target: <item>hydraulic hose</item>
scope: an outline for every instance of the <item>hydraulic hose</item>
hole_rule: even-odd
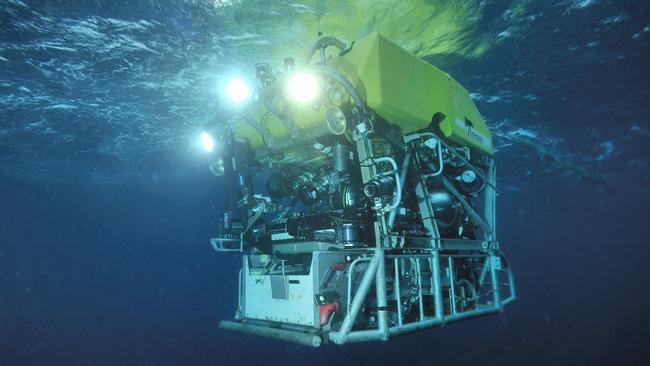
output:
[[[408,171],[410,164],[412,154],[409,150],[405,155],[402,163],[402,167],[400,177],[400,187],[403,187],[405,183],[406,177],[408,175]],[[388,222],[387,221],[387,226],[389,230],[393,227],[396,218],[397,210],[398,209],[394,209],[390,211]]]
[[[314,42],[310,48],[305,59],[304,66],[308,65],[312,59],[313,55],[318,49],[322,48],[326,48],[330,46],[334,46],[341,50],[342,52],[348,49],[349,45],[346,43],[333,36],[319,36]]]
[[[437,176],[441,174],[444,168],[444,163],[442,155],[442,143],[438,136],[433,133],[429,132],[424,132],[422,133],[418,133],[406,136],[404,139],[407,144],[417,139],[422,137],[429,136],[436,139],[437,150],[438,154],[438,170],[434,173],[428,176],[433,177]]]
[[[333,79],[343,86],[344,88],[352,97],[356,106],[365,114],[365,104],[361,96],[356,90],[350,81],[337,71],[331,68],[324,66],[317,66],[313,68],[319,72]]]

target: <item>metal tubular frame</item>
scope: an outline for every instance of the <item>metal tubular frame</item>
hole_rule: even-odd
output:
[[[441,254],[439,249],[430,249],[424,254],[406,254],[386,255],[384,251],[376,248],[357,291],[354,295],[351,307],[348,311],[340,329],[329,333],[329,340],[338,344],[353,342],[380,340],[385,340],[390,336],[398,335],[445,324],[446,323],[502,311],[503,306],[515,300],[514,279],[509,268],[505,271],[508,276],[510,291],[510,296],[506,299],[501,300],[501,292],[495,292],[494,288],[499,286],[496,277],[498,269],[494,268],[489,268],[492,278],[491,283],[494,302],[487,304],[477,304],[473,310],[457,310],[454,286],[450,286],[450,309],[446,313],[443,303],[440,264],[440,260],[448,260],[450,284],[455,282],[453,258],[475,258],[476,254]],[[397,325],[388,326],[383,329],[379,324],[377,329],[352,331],[352,327],[364,300],[368,293],[373,277],[377,277],[379,266],[388,262],[394,265],[394,299],[397,303],[396,309]],[[405,323],[401,300],[400,270],[402,259],[414,259],[418,278],[419,312],[418,321]],[[431,317],[424,316],[423,291],[422,287],[423,269],[420,263],[422,259],[428,260],[431,268],[431,282],[435,316]],[[489,266],[493,253],[489,252],[484,255]],[[378,307],[381,308],[379,300],[378,294]]]
[[[432,242],[433,248],[428,249],[425,254],[401,254],[385,256],[383,248],[378,241],[371,264],[380,259],[380,263],[368,267],[354,299],[352,309],[349,310],[339,332],[330,332],[330,341],[341,344],[349,342],[376,340],[386,340],[391,335],[397,335],[441,325],[453,321],[501,312],[504,306],[515,300],[516,296],[514,278],[509,267],[504,269],[508,277],[509,297],[503,300],[497,272],[504,270],[496,267],[500,254],[496,239],[495,200],[496,193],[494,164],[490,160],[487,175],[488,183],[485,196],[485,221],[474,211],[478,223],[484,226],[487,245],[485,245],[486,254],[479,256],[486,258],[479,281],[479,286],[484,285],[486,276],[489,270],[492,296],[492,302],[487,304],[476,304],[473,310],[458,309],[456,298],[454,258],[472,258],[478,255],[471,253],[445,252],[440,246],[440,238],[432,209],[425,199],[419,204],[424,217],[425,225],[434,239]],[[414,258],[416,266],[419,313],[419,320],[413,322],[405,323],[401,300],[400,270],[402,258]],[[378,318],[378,328],[372,330],[350,331],[359,310],[354,304],[360,305],[363,300],[360,295],[367,296],[370,278],[374,273],[377,284]],[[385,322],[381,317],[386,317],[385,258],[392,261],[394,268],[394,300],[396,301],[397,325],[384,326]],[[427,258],[431,273],[431,294],[433,297],[434,317],[425,317],[423,297],[424,293],[422,285],[423,279],[421,258]],[[449,281],[449,314],[445,313],[442,290],[440,262],[446,256]],[[420,194],[428,194],[425,182],[421,180],[416,187]],[[369,177],[375,171],[369,170],[364,177]],[[381,222],[375,229],[385,228]]]
[[[389,336],[388,315],[386,288],[385,263],[384,249],[377,249],[375,253],[378,263],[376,274],[376,285],[377,307],[378,329],[380,333],[380,340],[388,340]]]
[[[359,312],[377,271],[378,264],[380,257],[383,261],[383,255],[377,255],[378,252],[383,254],[383,250],[376,250],[374,255],[370,261],[355,295],[354,296],[349,308],[347,309],[347,313],[339,330],[335,332],[330,332],[329,338],[334,342],[344,344],[351,331],[353,325]]]
[[[456,312],[456,307],[455,280],[453,260],[453,257],[449,256],[448,259],[448,267],[450,283],[450,292],[449,296],[450,302],[450,310],[452,315],[457,313]]]
[[[238,277],[238,297],[237,310],[235,315],[235,319],[239,319],[243,318],[243,301],[242,303],[243,295],[243,285],[242,287],[243,280],[242,282],[243,276],[243,267],[239,270]]]
[[[418,291],[419,313],[419,317],[421,321],[425,319],[424,312],[423,292],[422,285],[422,273],[420,265],[420,259],[421,258],[417,257],[415,259],[417,275]]]
[[[349,265],[348,272],[348,276],[347,299],[347,305],[346,310],[347,312],[351,308],[352,294],[352,274],[354,273],[354,269],[357,264],[361,262],[371,261],[373,259],[369,257],[361,257],[356,259]]]
[[[406,182],[406,177],[408,174],[409,168],[412,155],[410,151],[406,152],[402,163],[401,170],[399,175],[400,179],[400,186],[402,190]],[[388,224],[388,229],[392,229],[394,224],[397,212],[397,208],[390,211],[387,226]]]
[[[433,250],[433,257],[430,258],[432,274],[433,289],[434,297],[434,302],[435,318],[441,320],[443,319],[444,315],[444,307],[442,299],[442,289],[440,275],[440,264],[439,259],[440,255],[438,250]]]
[[[443,248],[433,210],[428,200],[421,200],[419,204],[425,226],[431,236],[429,248],[421,248],[420,254],[405,253],[401,251],[386,256],[385,250],[388,236],[386,219],[383,214],[378,214],[374,226],[376,242],[371,256],[358,257],[348,266],[348,292],[346,314],[339,329],[328,334],[316,334],[309,330],[299,330],[264,326],[249,323],[239,315],[240,322],[220,322],[221,328],[293,342],[318,348],[326,335],[330,341],[339,344],[354,342],[380,340],[388,340],[390,336],[394,336],[445,324],[449,322],[501,312],[504,306],[515,300],[516,294],[514,278],[509,267],[503,269],[497,267],[501,255],[496,237],[495,176],[494,164],[490,160],[487,175],[489,183],[486,187],[484,210],[485,240],[482,249],[484,254],[480,255],[473,250]],[[474,309],[465,311],[463,307],[459,310],[457,305],[454,266],[454,258],[477,258],[484,258],[484,264],[479,279],[479,292],[484,285],[489,285],[492,298],[487,304],[476,303]],[[401,299],[401,270],[405,259],[414,260],[417,276],[418,310],[418,320],[406,322]],[[356,320],[370,290],[373,281],[375,281],[377,306],[377,328],[368,330],[353,330]],[[397,325],[388,326],[388,300],[386,290],[386,263],[392,263],[394,272],[393,299],[396,303]],[[425,315],[422,259],[426,259],[429,263],[431,294],[433,301],[433,318]],[[362,136],[356,141],[360,160],[373,159],[372,148],[368,136]],[[445,311],[441,267],[441,261],[446,259],[449,282],[449,310]],[[362,262],[368,262],[356,291],[353,291],[353,276],[355,268]],[[362,167],[362,177],[365,182],[376,175],[376,167],[372,164]],[[239,285],[238,314],[243,314],[243,282],[240,277]],[[429,192],[422,177],[416,185],[417,193],[426,196]],[[508,278],[508,284],[499,284],[499,271],[505,272]],[[501,286],[508,286],[509,296],[503,299]],[[489,272],[489,284],[485,283]]]
[[[394,269],[395,273],[394,280],[394,292],[397,310],[398,322],[399,326],[403,324],[403,319],[401,299],[400,278],[399,270],[400,272],[399,258],[395,256],[394,261]]]

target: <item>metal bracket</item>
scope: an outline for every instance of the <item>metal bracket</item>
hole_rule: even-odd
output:
[[[238,239],[234,238],[211,238],[210,243],[215,251],[220,252],[243,252],[243,239],[241,238]]]

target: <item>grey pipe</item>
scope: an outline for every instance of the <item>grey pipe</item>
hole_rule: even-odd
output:
[[[400,179],[400,186],[402,190],[404,186],[410,163],[411,157],[411,153],[410,151],[405,154],[402,164],[401,171],[399,175]],[[396,217],[397,211],[397,207],[396,209],[391,210],[389,216],[388,222],[387,224],[388,230],[392,230]]]
[[[260,123],[247,113],[242,113],[241,115],[245,121],[261,135],[265,144],[272,146],[276,143],[275,139],[268,129],[264,128]]]
[[[510,268],[509,269],[508,267],[507,272],[509,278],[510,292],[510,296],[506,299],[504,299],[501,303],[502,306],[505,306],[516,300],[517,296],[516,292],[516,288],[514,280],[514,277]]]
[[[453,154],[473,171],[490,186],[498,193],[502,192],[496,188],[495,184],[488,179],[483,173],[482,171],[478,169],[459,153],[448,144],[441,139],[439,141],[449,152]]]
[[[389,331],[391,335],[398,335],[412,332],[414,331],[426,329],[435,326],[442,325],[448,321],[453,321],[475,317],[498,312],[501,310],[495,307],[490,307],[488,308],[483,308],[457,314],[445,316],[444,319],[433,318],[422,321],[395,326],[391,327]]]
[[[314,42],[310,48],[305,58],[304,65],[308,65],[310,62],[316,50],[326,48],[330,46],[334,46],[343,52],[349,49],[350,46],[346,43],[333,36],[319,36]]]
[[[450,285],[450,309],[452,314],[456,314],[457,313],[456,304],[456,296],[455,289],[456,283],[454,271],[453,259],[452,257],[448,257],[448,266]]]
[[[490,257],[488,256],[489,257],[485,257],[484,265],[483,265],[480,276],[479,277],[479,286],[483,286],[483,285],[485,281],[485,277],[486,277],[489,266],[490,261]]]
[[[498,246],[496,234],[496,190],[492,187],[494,187],[496,183],[495,178],[495,166],[493,161],[491,161],[488,167],[487,178],[487,182],[490,183],[488,187],[485,192],[485,201],[484,208],[485,216],[487,224],[491,227],[491,232],[488,236],[487,239],[491,241],[493,245],[497,245]]]
[[[403,325],[402,307],[401,300],[400,277],[399,270],[400,272],[399,263],[399,258],[395,257],[394,260],[395,279],[394,288],[395,300],[397,304],[398,325]]]
[[[348,276],[347,299],[347,305],[346,310],[347,312],[351,308],[352,294],[352,274],[354,273],[354,269],[357,264],[363,262],[368,262],[372,261],[372,258],[365,257],[361,257],[356,259],[349,265],[348,270]]]
[[[378,265],[378,258],[376,254],[370,262],[368,266],[357,291],[340,328],[338,332],[330,332],[329,339],[338,344],[343,344],[345,343],[368,292],[376,273]]]
[[[377,314],[378,324],[378,328],[382,336],[381,337],[382,340],[388,340],[389,336],[388,327],[388,316],[387,301],[386,286],[385,263],[384,249],[375,249],[375,256],[377,259],[376,284],[376,288],[377,306],[378,310]]]
[[[493,300],[496,307],[500,310],[502,309],[500,287],[498,280],[497,271],[494,265],[494,259],[495,255],[493,253],[490,258],[490,270],[492,286],[493,294]]]
[[[374,330],[369,330],[357,331],[351,332],[346,339],[346,343],[355,342],[360,342],[371,341],[382,340],[384,335],[379,329],[372,329]]]
[[[272,102],[270,102],[263,98],[259,98],[260,102],[282,123],[287,131],[293,136],[295,136],[299,129],[292,121],[288,119],[282,114],[280,110],[278,110]]]
[[[439,253],[436,249],[433,253],[433,258],[430,259],[432,268],[433,286],[434,299],[435,309],[435,318],[444,321],[443,319],[444,315],[443,310],[442,292],[440,262],[440,257]]]
[[[425,316],[424,311],[423,290],[422,281],[422,273],[420,263],[420,258],[416,256],[415,260],[417,276],[418,290],[419,315],[420,321],[424,320]]]
[[[263,326],[231,321],[220,321],[218,327],[221,329],[249,334],[291,342],[312,347],[319,347],[322,343],[322,339],[320,335],[277,328],[272,328]]]

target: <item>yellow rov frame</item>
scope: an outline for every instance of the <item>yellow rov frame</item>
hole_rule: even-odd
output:
[[[468,92],[457,82],[444,72],[422,60],[377,33],[371,33],[327,61],[327,66],[349,80],[367,107],[389,122],[399,127],[403,135],[429,127],[432,122],[436,124],[443,137],[462,146],[467,146],[483,154],[492,155],[493,151],[491,134]],[[261,121],[259,126],[252,126],[246,123],[240,123],[236,129],[237,136],[248,139],[254,148],[260,148],[264,146],[263,138],[265,134],[280,142],[292,137],[290,123],[302,130],[313,129],[325,125],[327,106],[339,106],[345,98],[337,100],[326,99],[319,110],[314,110],[311,105],[292,105],[283,100],[275,99],[267,104],[257,104],[252,108],[251,113],[256,121]],[[274,114],[266,114],[269,110],[278,112],[286,118],[284,122]],[[436,113],[441,113],[445,117],[438,121],[432,119]],[[331,41],[332,37],[323,37],[321,44]],[[260,127],[269,132],[260,133]]]
[[[259,94],[255,103],[239,116],[243,119],[229,126],[238,140],[244,140],[253,148],[257,157],[273,167],[322,162],[323,152],[314,153],[314,138],[331,134],[344,137],[355,147],[361,183],[366,184],[377,177],[394,174],[397,186],[393,204],[389,207],[376,198],[372,204],[374,241],[363,247],[348,248],[341,244],[318,241],[273,243],[271,255],[311,254],[310,272],[291,275],[291,268],[284,263],[267,266],[270,255],[251,252],[245,256],[239,277],[238,308],[234,321],[220,321],[219,328],[319,347],[324,341],[342,344],[356,341],[387,340],[391,337],[478,316],[499,312],[516,298],[514,278],[496,238],[496,172],[493,160],[492,136],[467,91],[447,74],[418,58],[375,32],[349,45],[333,37],[321,36],[309,50],[304,67],[317,75],[327,90],[312,104],[293,103],[278,88]],[[481,232],[483,237],[471,239],[443,237],[437,210],[432,200],[433,189],[445,190]],[[411,177],[411,189],[417,197],[417,216],[427,234],[417,237],[398,235],[392,230],[402,198],[401,191],[407,176]],[[465,167],[485,181],[480,214],[470,203],[443,169],[443,154],[445,161]],[[341,292],[340,304],[335,304],[341,322],[318,323],[319,309],[318,298],[324,287]],[[432,155],[440,159],[440,172],[426,174],[415,168],[418,152],[410,147],[427,145],[433,141]],[[210,240],[215,250],[244,252],[250,247],[241,235],[226,234]],[[377,156],[374,150],[377,138],[403,147],[402,164],[398,167],[394,157]],[[376,319],[360,325],[359,320],[363,308],[368,306],[368,296],[376,310]],[[259,205],[249,211],[249,219],[257,220],[268,204],[261,199]],[[472,265],[476,277],[468,278],[461,269]],[[380,164],[392,161],[393,171],[381,172]],[[309,66],[310,60],[319,51],[321,64]],[[332,46],[339,50],[331,56],[326,51]],[[327,283],[333,277],[338,278],[335,285]],[[247,231],[253,225],[243,224]]]

